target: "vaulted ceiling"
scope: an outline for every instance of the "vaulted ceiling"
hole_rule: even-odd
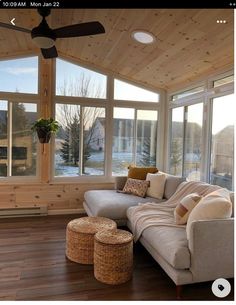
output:
[[[106,34],[75,38],[57,39],[56,44],[59,55],[78,60],[98,68],[118,74],[126,78],[154,88],[172,89],[192,82],[222,69],[233,68],[233,9],[63,9],[55,9],[47,19],[49,26],[55,28],[82,22],[99,21],[105,26]],[[32,53],[39,54],[39,50],[33,43],[29,34],[2,28],[0,28],[0,58],[7,58],[12,56]],[[11,9],[9,10],[0,10],[0,22],[10,23],[11,18],[15,18],[15,25],[31,29],[38,25],[41,19],[36,9]],[[131,36],[132,31],[137,29],[149,31],[155,35],[156,41],[149,45],[143,45],[133,40]],[[227,21],[221,23],[216,21],[223,20]]]

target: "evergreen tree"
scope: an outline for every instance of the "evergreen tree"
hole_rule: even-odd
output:
[[[151,156],[150,151],[150,138],[145,137],[147,138],[144,139],[142,152],[140,161],[142,165],[147,166],[155,166],[156,164],[155,154],[154,156]]]
[[[176,175],[178,171],[177,170],[178,166],[180,163],[182,159],[181,146],[180,141],[179,143],[178,139],[174,139],[173,141],[172,139],[171,152],[171,167],[175,168],[173,174]]]
[[[72,164],[76,166],[78,165],[79,157],[79,144],[80,128],[80,124],[78,116],[75,114],[72,119],[72,122],[66,127],[65,134],[65,138],[63,144],[62,142],[62,147],[60,150],[60,154],[63,160],[68,164]]]

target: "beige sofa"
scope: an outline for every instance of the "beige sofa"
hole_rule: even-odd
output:
[[[152,226],[144,230],[139,240],[141,243],[164,270],[177,286],[177,292],[179,293],[181,285],[192,283],[208,281],[212,281],[218,278],[230,278],[234,277],[234,221],[233,216],[229,219],[202,220],[193,222],[190,228],[190,237],[188,241],[185,227]],[[154,202],[158,203],[167,201],[173,194],[184,179],[170,175],[167,176],[163,199],[159,200],[150,197],[142,198],[136,196],[116,192],[116,190],[105,190],[89,191],[85,193],[84,207],[88,215],[93,216],[102,216],[111,218],[123,224],[126,223],[128,227],[132,230],[131,220],[129,218],[129,211],[140,202]],[[127,177],[117,177],[116,186],[118,189],[122,189],[126,181]],[[207,188],[214,190],[218,187],[205,184]],[[233,194],[231,194],[231,200],[233,203]]]

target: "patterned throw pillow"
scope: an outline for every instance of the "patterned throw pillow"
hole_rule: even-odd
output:
[[[193,194],[190,194],[181,199],[180,203],[177,205],[174,211],[174,215],[176,224],[182,225],[187,223],[188,219],[189,216],[194,207],[196,206],[201,199],[202,197],[196,193],[191,193]]]
[[[130,193],[140,197],[145,197],[146,193],[150,183],[149,181],[136,179],[128,178],[125,185],[123,189],[123,192],[128,193]]]

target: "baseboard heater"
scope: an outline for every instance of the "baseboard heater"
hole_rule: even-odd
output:
[[[43,216],[48,215],[48,211],[47,206],[33,206],[31,207],[20,207],[4,208],[0,208],[0,218],[17,217],[37,216]]]

